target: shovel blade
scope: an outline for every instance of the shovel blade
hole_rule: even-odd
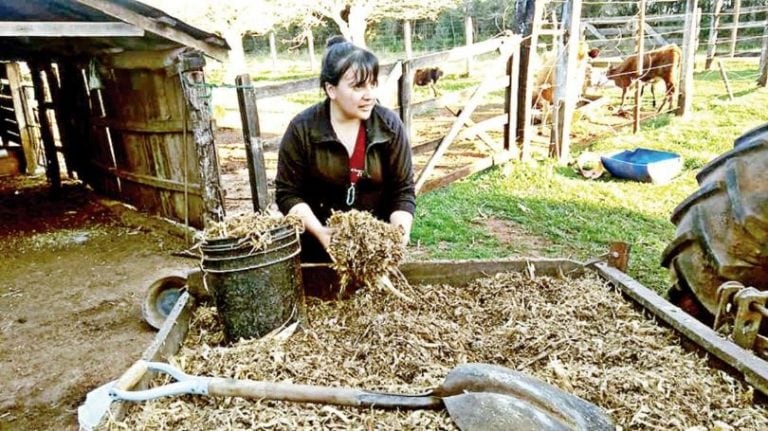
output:
[[[496,394],[484,392],[478,392],[452,396],[442,399],[452,419],[461,431],[536,431],[540,430],[555,431],[569,431],[570,429],[555,418],[538,409],[526,402],[509,395]]]
[[[451,402],[459,415],[463,420],[483,419],[482,416],[492,417],[507,414],[527,414],[533,417],[547,416],[554,423],[560,424],[565,428],[535,427],[526,428],[522,424],[508,429],[553,429],[603,431],[614,430],[615,426],[601,408],[589,402],[530,376],[501,366],[478,363],[470,363],[458,366],[449,373],[441,386],[433,390],[433,395],[446,399],[463,395],[478,395],[471,397],[457,398]],[[462,406],[466,403],[468,405],[478,404],[474,408],[484,405],[485,414],[473,413],[472,408],[466,409]],[[493,396],[504,395],[518,401],[514,402],[500,397]],[[504,429],[506,428],[479,428],[466,429],[484,430]],[[452,418],[451,407],[446,403]],[[479,396],[478,392],[489,396]]]

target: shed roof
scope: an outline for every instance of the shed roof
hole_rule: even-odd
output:
[[[136,50],[154,50],[175,48],[185,46],[195,48],[212,57],[221,60],[226,58],[229,47],[223,38],[196,28],[177,19],[160,10],[135,0],[0,0],[0,60],[9,60],[39,58],[57,58],[75,56],[90,56]]]

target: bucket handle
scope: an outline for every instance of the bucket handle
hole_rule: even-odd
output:
[[[296,256],[300,253],[301,249],[299,248],[293,252],[289,255],[273,261],[250,266],[242,268],[233,269],[227,270],[218,270],[202,268],[204,273],[229,273],[240,272],[255,269],[273,264],[283,260],[287,260]]]
[[[251,257],[257,255],[262,255],[275,252],[293,246],[298,242],[298,237],[292,241],[288,243],[280,245],[281,246],[271,249],[266,249],[254,251],[246,255],[235,256],[221,257],[210,257],[203,254],[202,261],[207,261],[205,260],[220,262],[240,259],[244,257]]]

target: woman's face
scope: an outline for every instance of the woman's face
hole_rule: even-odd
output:
[[[336,86],[326,83],[326,91],[330,99],[339,109],[340,114],[347,120],[354,119],[365,120],[369,118],[376,102],[376,84],[369,81],[358,85],[357,80],[356,71],[350,67],[341,78]]]

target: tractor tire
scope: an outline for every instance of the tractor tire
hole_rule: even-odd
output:
[[[672,213],[671,220],[677,227],[676,236],[663,253],[661,264],[670,270],[672,282],[668,295],[670,301],[706,323],[717,311],[717,289],[724,282],[732,280],[763,290],[768,290],[768,122],[736,138],[733,149],[713,160],[702,168],[696,177],[700,188],[680,204]]]

